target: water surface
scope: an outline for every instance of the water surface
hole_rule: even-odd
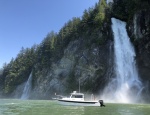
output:
[[[44,100],[23,100],[1,99],[0,102],[0,115],[149,115],[150,113],[150,105],[148,104],[121,104],[105,103],[106,107],[92,106],[79,106],[67,105],[63,105],[56,101]]]

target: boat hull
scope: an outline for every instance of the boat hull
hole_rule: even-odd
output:
[[[66,105],[76,105],[79,106],[77,105],[88,106],[99,106],[99,105],[98,101],[77,101],[69,100],[65,100],[59,99],[61,100],[58,100],[61,104]]]

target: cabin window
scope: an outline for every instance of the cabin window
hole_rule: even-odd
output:
[[[72,98],[83,98],[83,95],[72,95]]]

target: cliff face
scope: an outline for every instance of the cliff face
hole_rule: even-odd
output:
[[[107,82],[108,82],[106,76],[105,78],[107,71],[108,67],[109,53],[109,48],[113,42],[109,41],[104,45],[100,46],[94,44],[90,44],[92,45],[86,47],[84,43],[87,41],[83,40],[79,39],[81,40],[77,40],[70,42],[66,49],[64,51],[64,55],[57,63],[53,63],[51,67],[51,70],[43,70],[43,71],[40,78],[40,75],[36,81],[35,80],[33,91],[31,95],[31,98],[35,98],[35,94],[36,94],[36,98],[48,98],[53,97],[54,93],[61,94],[70,93],[70,92],[75,90],[79,91],[79,79],[80,81],[81,92],[98,92],[101,88],[102,90]]]
[[[149,88],[148,89],[145,91],[150,92],[149,87],[150,87],[150,56],[150,13],[150,9],[147,9],[143,8],[134,14],[133,19],[132,21],[128,23],[128,28],[129,34],[135,46],[137,56],[136,54],[136,57],[137,63],[140,76],[145,86],[145,88]]]

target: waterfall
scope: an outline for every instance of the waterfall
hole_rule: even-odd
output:
[[[106,0],[106,2],[107,4],[112,3],[113,3],[113,0]]]
[[[111,80],[107,87],[105,88],[103,96],[104,100],[106,100],[109,102],[129,103],[132,103],[137,102],[139,97],[139,93],[143,88],[141,81],[139,79],[138,73],[137,71],[135,57],[136,55],[133,47],[126,31],[126,23],[117,19],[113,18],[111,19],[112,23],[112,29],[114,37],[114,69],[115,77],[111,79]]]
[[[24,88],[23,93],[21,97],[21,99],[28,99],[29,98],[30,90],[31,92],[32,80],[32,72],[31,72],[27,81]]]

